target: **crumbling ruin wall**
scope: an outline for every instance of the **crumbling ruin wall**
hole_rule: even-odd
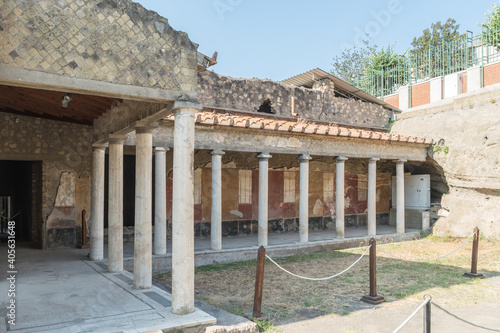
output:
[[[386,109],[379,105],[352,99],[335,96],[333,81],[326,79],[316,82],[314,89],[303,88],[268,80],[232,78],[227,76],[220,75],[212,71],[205,71],[198,74],[198,100],[205,106],[257,112],[266,99],[271,101],[271,113],[283,116],[294,116],[302,118],[376,129],[385,128],[389,121],[392,111]]]

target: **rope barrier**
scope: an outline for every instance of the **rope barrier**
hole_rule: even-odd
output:
[[[317,281],[328,280],[338,276],[346,272],[359,262],[368,251],[371,247],[371,245],[370,245],[353,264],[341,272],[334,275],[328,277],[318,278],[313,278],[307,277],[292,273],[281,266],[266,254],[266,257],[274,264],[279,268],[289,274],[295,277],[308,280]]]
[[[444,258],[454,253],[464,246],[474,235],[475,233],[474,231],[467,239],[467,240],[456,249],[449,253],[440,257],[434,259],[426,260],[421,261],[417,260],[406,259],[385,251],[379,248],[378,250],[394,258],[399,259],[405,261],[419,263],[427,263],[439,260]]]
[[[476,324],[469,321],[465,319],[460,317],[457,315],[452,313],[448,310],[444,308],[436,303],[432,301],[431,302],[431,303],[449,315],[450,315],[455,318],[470,325],[483,329],[498,332],[500,332],[500,329],[491,328]]]
[[[393,333],[397,333],[402,328],[417,314],[420,309],[426,305],[431,301],[431,300],[430,296],[429,298],[425,299],[415,310],[400,326],[393,331]]]

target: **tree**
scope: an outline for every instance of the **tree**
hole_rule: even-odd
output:
[[[484,33],[483,39],[487,41],[489,45],[497,46],[497,50],[500,46],[499,44],[500,38],[500,6],[497,4],[491,4],[492,10],[488,10],[485,14],[486,18],[483,26],[487,27],[487,30],[482,32]]]
[[[450,41],[455,41],[464,38],[465,34],[459,34],[459,26],[454,19],[448,18],[446,22],[443,24],[439,21],[435,23],[431,24],[431,27],[424,30],[422,36],[414,38],[411,44],[413,48],[416,53],[428,52],[430,45],[434,45],[438,48],[445,40]]]
[[[485,22],[483,25],[488,27],[491,31],[495,31],[500,29],[500,6],[497,4],[491,4],[492,10],[488,10],[485,14],[486,17]]]
[[[358,85],[359,76],[364,70],[370,57],[376,52],[378,46],[369,44],[369,40],[363,40],[364,45],[361,47],[356,46],[342,51],[341,55],[333,58],[331,74],[353,85]]]
[[[392,44],[375,52],[368,58],[363,74],[363,88],[376,96],[382,96],[393,93],[395,89],[403,85],[407,84],[408,71],[406,58],[397,54],[394,50],[396,44]]]

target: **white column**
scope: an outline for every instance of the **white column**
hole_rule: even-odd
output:
[[[266,247],[268,244],[268,164],[269,160],[272,156],[267,153],[263,153],[256,156],[259,160],[259,176],[258,199],[258,246],[262,246]]]
[[[104,194],[104,179],[105,157],[105,146],[95,146],[93,152],[92,177],[91,209],[91,214],[90,255],[90,259],[95,261],[98,260],[103,260],[104,254]]]
[[[336,158],[336,238],[344,238],[344,231],[345,227],[344,218],[344,182],[345,162],[347,159],[347,157],[340,156]]]
[[[222,196],[221,179],[222,157],[225,153],[220,150],[213,150],[212,153],[212,172],[211,215],[211,250],[222,250]]]
[[[396,163],[396,205],[396,232],[401,234],[405,234],[405,196],[404,191],[405,193],[404,186],[404,164],[407,160],[397,160]]]
[[[307,154],[303,154],[298,158],[300,161],[300,168],[299,209],[299,242],[308,242],[308,225],[309,193],[309,162],[312,158]]]
[[[123,271],[123,147],[124,139],[118,138],[111,138],[109,144],[109,174],[108,181],[109,185],[108,190],[108,268],[109,272],[117,273]]]
[[[136,127],[136,176],[135,199],[135,217],[134,254],[134,289],[146,289],[151,288],[152,284],[152,128],[148,127]]]
[[[376,181],[377,175],[376,164],[379,158],[371,158],[368,163],[368,172],[367,205],[367,216],[368,232],[368,236],[376,236],[376,192],[377,188]]]
[[[167,209],[166,186],[166,152],[170,149],[161,147],[157,147],[154,149],[155,159],[155,218],[154,223],[155,227],[154,232],[154,254],[159,255],[164,255],[167,251]]]
[[[187,314],[194,311],[194,181],[193,177],[194,169],[194,125],[196,109],[186,108],[174,110],[175,120],[174,130],[173,183],[172,232],[172,312],[176,314]]]

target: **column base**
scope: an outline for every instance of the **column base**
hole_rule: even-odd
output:
[[[378,295],[376,296],[371,296],[367,295],[369,296],[363,296],[361,299],[361,301],[371,304],[376,305],[387,301],[386,300],[383,296]]]
[[[469,278],[482,278],[484,277],[483,274],[477,273],[467,272],[462,275]]]

